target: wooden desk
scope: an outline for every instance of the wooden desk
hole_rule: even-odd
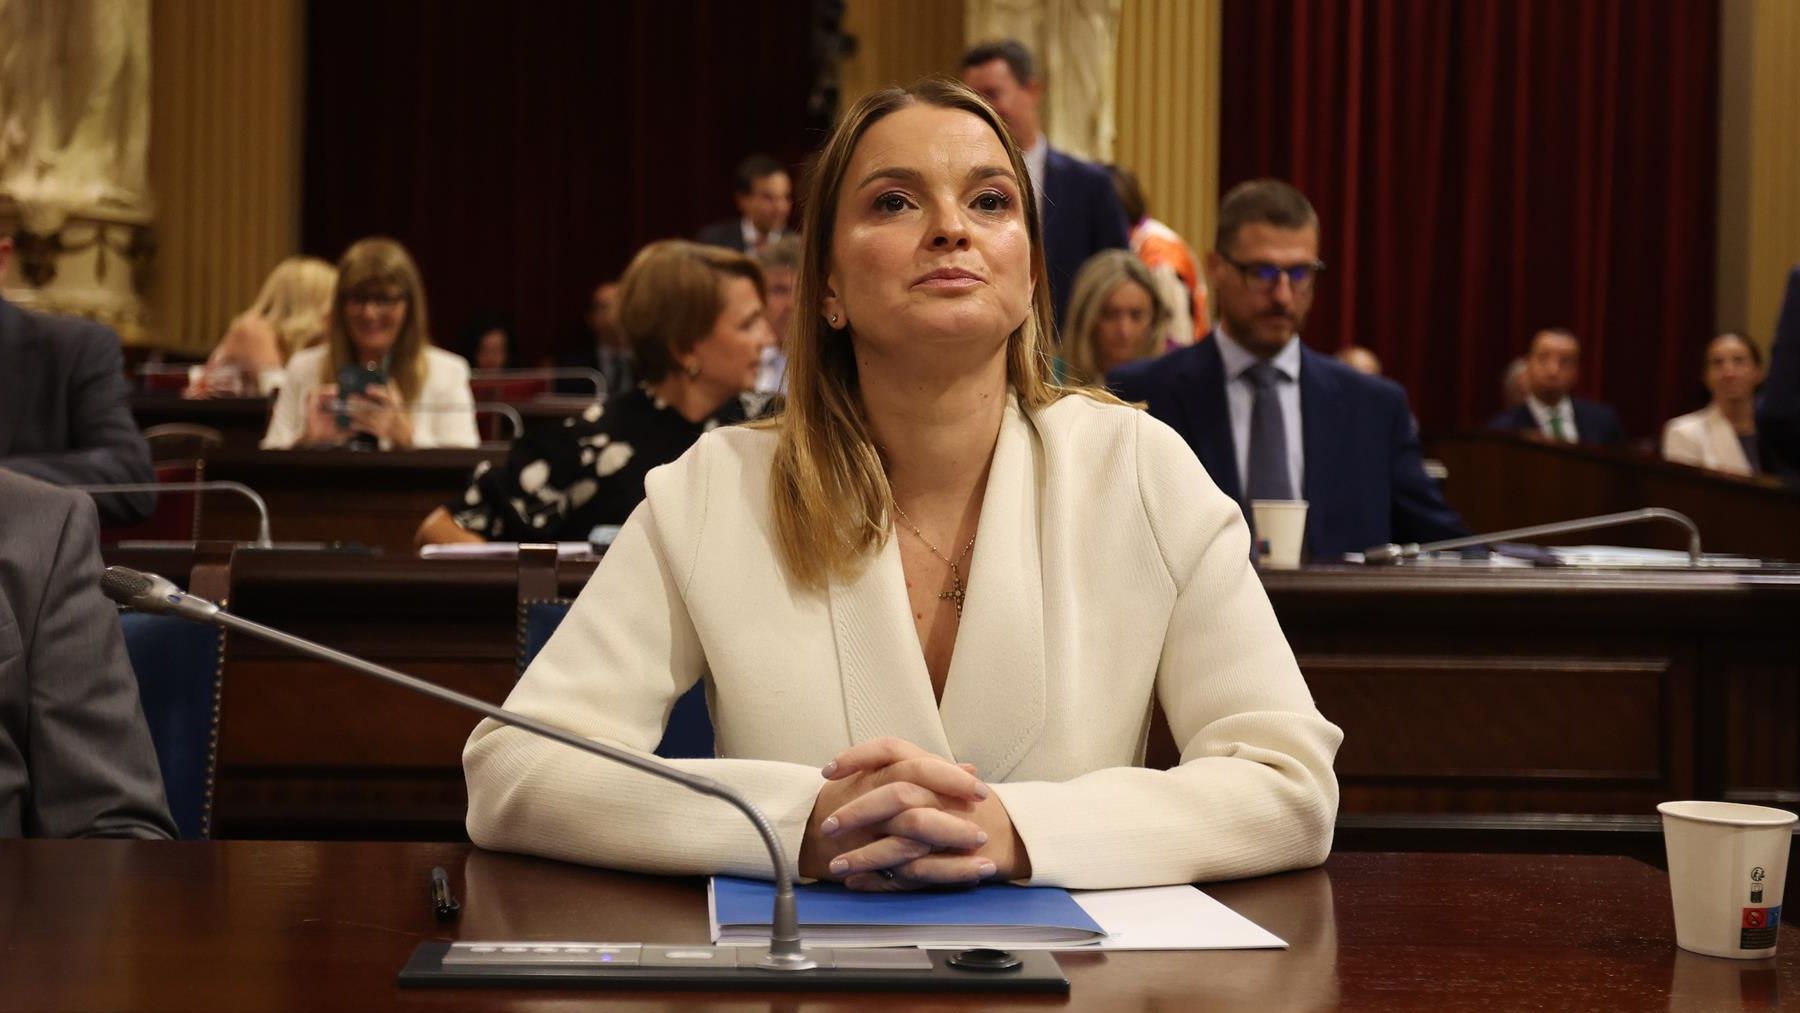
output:
[[[477,464],[504,462],[505,446],[470,449],[440,449],[381,452],[334,450],[267,451],[240,447],[223,447],[206,456],[206,479],[241,482],[259,493],[268,503],[273,537],[279,542],[360,543],[394,556],[413,556],[413,534],[429,512],[464,491]],[[213,493],[202,508],[202,537],[248,539],[256,533],[252,504],[237,496]]]
[[[1744,479],[1615,450],[1587,446],[1555,444],[1507,433],[1479,433],[1437,439],[1431,449],[1447,468],[1446,498],[1475,533],[1494,531],[1653,506],[1668,507],[1690,516],[1699,528],[1707,551],[1800,562],[1800,496],[1767,480]],[[1685,549],[1686,541],[1679,529],[1663,524],[1645,524],[1548,539],[1554,544],[1617,544]]]
[[[131,405],[133,414],[141,430],[167,423],[188,423],[208,426],[220,432],[227,447],[256,448],[267,431],[273,400],[260,397],[185,399],[174,393],[137,393],[132,396]],[[551,397],[538,400],[512,403],[527,429],[558,423],[583,411],[591,402],[583,398]]]
[[[1653,804],[1675,797],[1722,798],[1788,807],[1800,803],[1800,624],[1800,575],[1719,573],[1620,574],[1589,571],[1369,569],[1338,567],[1267,574],[1265,584],[1322,712],[1347,731],[1336,765],[1343,790],[1340,842],[1354,848],[1416,848],[1429,830],[1449,849],[1590,849],[1639,854],[1658,850]],[[240,637],[228,640],[216,826],[221,837],[457,839],[466,801],[459,753],[475,717]],[[515,682],[517,568],[513,563],[292,554],[239,550],[232,568],[231,608],[244,615],[498,703]],[[109,548],[106,559],[181,574],[183,561]],[[594,564],[570,562],[559,565],[555,585],[567,596],[581,588]]]
[[[1289,941],[1288,951],[1058,954],[1073,988],[1067,999],[846,994],[755,994],[398,989],[395,975],[415,944],[426,939],[635,940],[658,943],[702,942],[708,930],[700,881],[640,877],[444,844],[60,841],[0,841],[0,911],[7,956],[0,964],[0,1011],[133,1010],[233,1011],[294,1010],[545,1010],[818,1011],[1017,1009],[1183,1011],[1320,1009],[1705,1011],[1779,1006],[1800,1000],[1800,927],[1784,925],[1776,959],[1739,962],[1690,954],[1675,947],[1665,875],[1648,865],[1619,857],[1339,854],[1320,869],[1208,887],[1213,896]],[[432,865],[444,866],[465,909],[460,922],[441,927],[427,910],[426,876]]]

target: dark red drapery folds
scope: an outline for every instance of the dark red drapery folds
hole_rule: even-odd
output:
[[[733,215],[732,178],[737,161],[759,150],[796,165],[818,142],[806,108],[812,80],[810,0],[645,0],[494,2],[490,0],[316,0],[308,5],[306,128],[301,234],[306,251],[334,260],[351,241],[370,234],[392,235],[412,249],[426,281],[434,340],[451,347],[460,322],[475,312],[511,315],[526,365],[577,328],[594,284],[617,274],[640,246],[657,238],[688,237],[708,221]]]
[[[1288,179],[1308,194],[1322,218],[1322,257],[1330,264],[1306,332],[1309,345],[1326,351],[1354,343],[1370,346],[1408,393],[1427,432],[1477,427],[1498,409],[1501,370],[1538,327],[1566,325],[1583,339],[1581,394],[1613,403],[1632,437],[1653,436],[1665,419],[1703,403],[1698,364],[1713,321],[1717,134],[1718,14],[1715,0],[1228,0],[1223,23],[1221,180],[1224,187],[1262,175]]]

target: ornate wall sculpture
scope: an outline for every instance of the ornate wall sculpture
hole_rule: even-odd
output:
[[[0,231],[14,233],[18,252],[0,286],[8,300],[37,309],[102,319],[129,338],[143,334],[146,322],[143,298],[153,257],[152,208],[146,174],[150,113],[149,0],[0,0]]]

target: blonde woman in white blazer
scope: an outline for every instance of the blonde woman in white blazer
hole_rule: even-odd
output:
[[[717,430],[647,480],[647,493],[558,631],[510,695],[508,706],[595,738],[650,753],[679,694],[705,680],[719,758],[670,762],[739,788],[772,819],[798,874],[876,891],[999,879],[1082,887],[1127,887],[1246,876],[1315,864],[1328,854],[1338,795],[1331,763],[1342,734],[1318,713],[1248,559],[1247,527],[1180,438],[1158,421],[1108,398],[1050,386],[1042,343],[1050,322],[1039,221],[1025,163],[990,108],[962,86],[941,81],[871,94],[850,111],[821,153],[810,188],[785,410],[771,425]],[[487,721],[465,746],[470,835],[480,845],[656,873],[771,875],[757,831],[726,804]],[[1165,708],[1183,762],[1168,772],[1141,768],[1153,701]]]
[[[266,449],[337,446],[356,438],[372,439],[383,450],[479,445],[467,361],[431,345],[424,287],[412,258],[397,241],[373,237],[353,244],[340,259],[326,341],[292,356],[262,446]],[[338,378],[345,366],[376,365],[388,379],[349,396],[340,407]]]
[[[1741,476],[1755,475],[1760,469],[1754,455],[1756,436],[1754,406],[1755,394],[1764,377],[1760,350],[1739,334],[1723,334],[1710,341],[1705,356],[1704,382],[1713,400],[1701,410],[1667,421],[1662,433],[1662,455],[1666,460]]]

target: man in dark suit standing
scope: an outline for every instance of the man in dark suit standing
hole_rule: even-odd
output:
[[[1761,448],[1771,470],[1790,485],[1800,487],[1800,266],[1796,266],[1790,274],[1771,352],[1769,369],[1757,404],[1756,425]]]
[[[1556,442],[1609,446],[1624,443],[1624,434],[1616,412],[1610,406],[1571,396],[1579,375],[1579,341],[1570,331],[1556,327],[1536,332],[1527,351],[1523,379],[1526,401],[1502,412],[1489,422],[1490,430],[1535,433]]]
[[[1124,400],[1145,403],[1151,414],[1182,434],[1220,488],[1246,508],[1255,499],[1308,500],[1304,548],[1318,561],[1392,542],[1427,542],[1468,533],[1424,472],[1419,445],[1404,391],[1391,381],[1366,375],[1305,347],[1299,339],[1323,265],[1318,258],[1319,224],[1312,206],[1297,189],[1274,179],[1239,184],[1221,202],[1214,247],[1202,259],[1214,297],[1216,326],[1207,339],[1157,359],[1132,363],[1109,374],[1108,385]]]
[[[115,609],[102,594],[94,507],[88,497],[0,470],[0,837],[125,837],[167,839],[176,835]]]
[[[130,412],[120,341],[111,330],[96,322],[27,312],[0,298],[0,468],[61,485],[148,483],[155,480],[147,445]],[[109,522],[129,523],[146,517],[155,504],[151,494],[98,496],[100,515]],[[4,274],[12,252],[11,236],[0,237],[0,274]]]
[[[962,81],[994,107],[1025,156],[1043,220],[1048,278],[1057,326],[1061,327],[1075,277],[1086,259],[1104,249],[1129,249],[1129,228],[1112,179],[1106,169],[1050,147],[1040,128],[1039,111],[1044,86],[1029,50],[1015,39],[979,44],[964,54],[961,71]]]
[[[735,178],[735,200],[740,213],[738,218],[719,221],[702,228],[696,236],[697,241],[752,255],[786,235],[792,206],[792,181],[786,169],[775,159],[765,154],[752,154],[739,165]]]

